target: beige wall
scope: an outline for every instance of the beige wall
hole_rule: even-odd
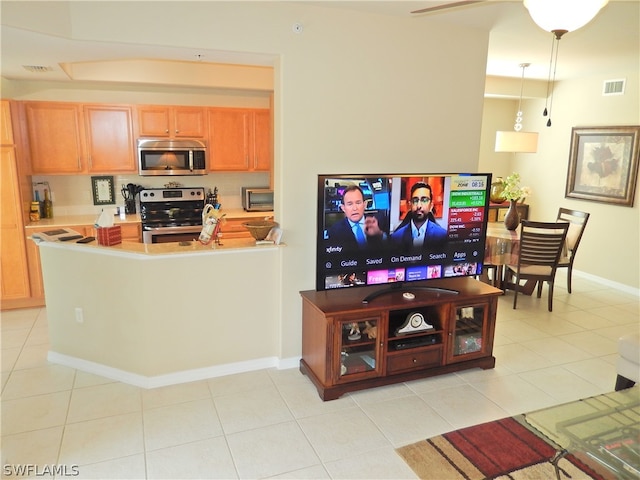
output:
[[[528,200],[530,206],[530,218],[541,220],[554,220],[559,206],[590,212],[591,216],[576,259],[575,268],[588,277],[616,283],[637,293],[640,286],[640,193],[636,181],[636,200],[632,208],[574,199],[565,198],[565,192],[572,127],[634,125],[640,125],[640,43],[637,56],[630,62],[626,71],[602,72],[592,76],[557,82],[553,99],[552,126],[546,128],[546,119],[541,115],[545,105],[544,99],[524,101],[525,129],[540,132],[538,152],[534,154],[509,154],[492,152],[496,129],[512,129],[518,102],[511,100],[485,99],[479,169],[504,175],[514,171],[521,173],[524,184],[532,186],[533,194]],[[604,80],[626,78],[625,95],[605,97],[601,94]]]
[[[282,224],[286,244],[278,272],[263,272],[266,281],[279,283],[278,358],[299,357],[301,345],[301,304],[298,291],[315,288],[316,175],[320,173],[419,172],[473,171],[477,169],[488,32],[440,24],[436,21],[373,15],[313,6],[304,3],[244,2],[195,2],[187,9],[184,2],[163,2],[161,9],[149,9],[149,2],[73,2],[69,19],[75,37],[98,41],[214,48],[227,51],[272,53],[275,58],[275,176],[277,219]],[[30,8],[10,20],[46,25],[36,10]],[[237,268],[252,271],[251,261],[240,259]],[[294,22],[304,23],[304,32],[299,35],[292,32]],[[176,17],[189,29],[174,29]]]

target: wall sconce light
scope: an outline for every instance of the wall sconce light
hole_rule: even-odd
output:
[[[496,131],[495,152],[533,153],[537,152],[538,132],[522,132],[522,119],[523,113],[521,107],[523,93],[524,77],[525,70],[530,64],[524,63],[519,65],[522,69],[521,85],[518,109],[514,126],[514,131]]]

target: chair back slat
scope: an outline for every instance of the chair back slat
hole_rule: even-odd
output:
[[[521,227],[520,248],[519,263],[529,265],[554,266],[559,260],[566,237],[569,225],[565,222],[552,223],[544,222],[534,222],[523,220]]]

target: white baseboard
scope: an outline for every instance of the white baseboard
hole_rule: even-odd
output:
[[[640,297],[640,289],[634,288],[628,285],[623,284],[607,279],[587,273],[574,269],[573,274],[577,276],[600,284],[609,287]]]
[[[70,367],[85,372],[97,375],[117,381],[147,389],[191,382],[234,374],[270,368],[276,368],[280,370],[298,367],[300,358],[293,358],[280,360],[275,357],[270,357],[228,364],[183,371],[150,377],[126,371],[89,361],[51,351],[49,351],[47,357],[50,362]]]

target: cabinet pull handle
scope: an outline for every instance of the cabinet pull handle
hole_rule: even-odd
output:
[[[413,358],[413,363],[416,364],[417,363],[417,359],[415,358]]]
[[[166,133],[168,134],[169,133],[169,129],[166,129],[165,132]]]
[[[178,128],[177,130],[176,128],[175,133],[178,134],[179,132]]]

